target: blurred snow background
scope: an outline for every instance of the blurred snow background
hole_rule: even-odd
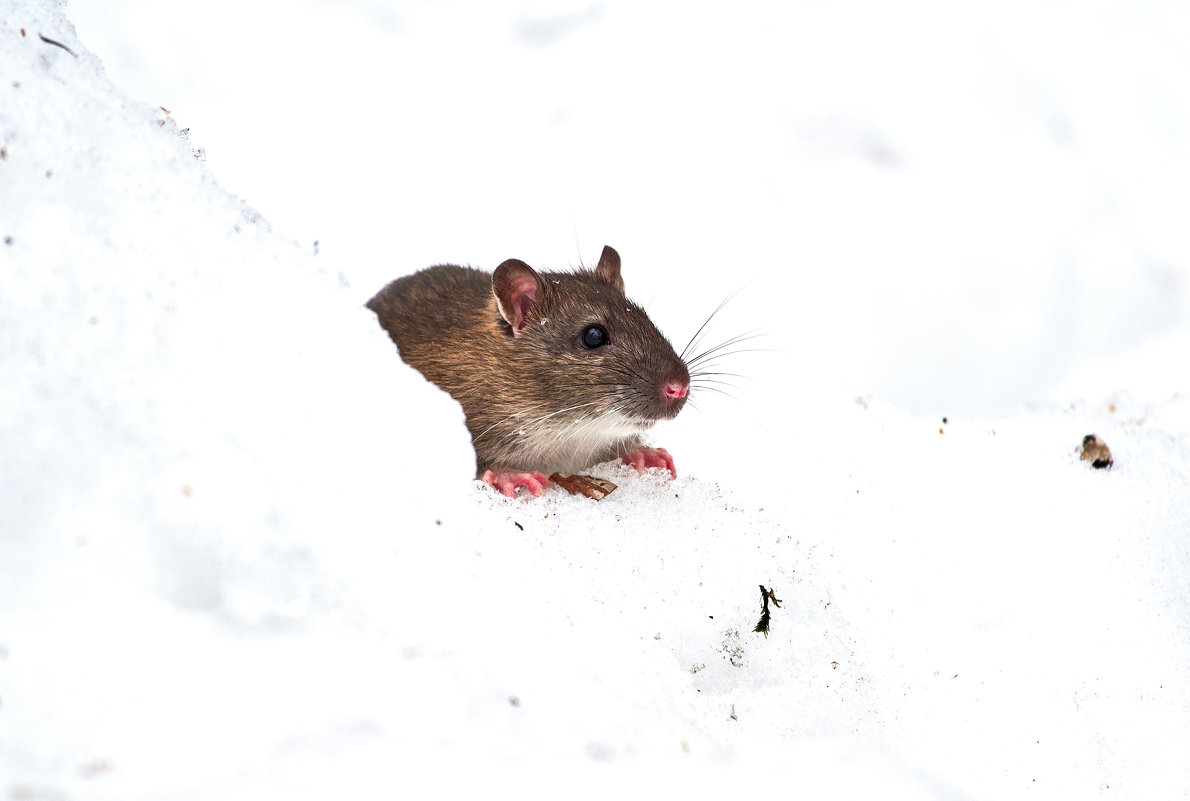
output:
[[[446,260],[492,266],[511,256],[554,267],[593,259],[608,241],[624,255],[630,290],[663,313],[676,338],[732,290],[749,285],[736,310],[744,325],[768,328],[793,359],[761,370],[813,368],[837,373],[907,409],[924,414],[1007,412],[1035,399],[1099,398],[1120,388],[1157,400],[1185,387],[1185,366],[1152,367],[1190,316],[1188,156],[1182,133],[1190,126],[1190,58],[1179,34],[1190,27],[1190,10],[1178,2],[1088,7],[1067,3],[750,3],[741,7],[629,2],[210,2],[195,10],[147,0],[83,1],[70,12],[118,85],[136,99],[172,108],[227,189],[250,200],[280,232],[343,262],[363,295],[399,272]],[[1107,376],[1095,368],[1116,355]]]
[[[161,3],[0,0],[0,787],[9,798],[226,798],[428,795],[514,784],[526,795],[784,789],[827,797],[1017,798],[1024,794],[1148,799],[1190,792],[1190,470],[1188,206],[1186,9],[1174,3],[1095,9],[1068,4],[751,4],[745,9],[639,3]],[[760,328],[769,352],[737,355],[738,401],[704,398],[656,436],[678,458],[680,481],[639,480],[606,466],[622,488],[600,505],[566,497],[508,502],[470,484],[471,455],[458,407],[402,365],[362,302],[393,276],[446,260],[488,267],[514,256],[548,268],[592,260],[606,241],[622,252],[629,291],[680,346],[722,298],[742,288],[717,320],[717,338]],[[1077,443],[1091,430],[1112,445],[1118,465],[1102,473],[1077,462]],[[768,639],[754,633],[761,582],[785,600]]]

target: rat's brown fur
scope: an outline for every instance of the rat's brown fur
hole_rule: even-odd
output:
[[[476,451],[477,477],[489,469],[573,472],[622,454],[640,444],[639,435],[659,420],[675,417],[686,398],[666,398],[666,384],[690,382],[687,367],[640,307],[625,298],[616,251],[606,247],[596,271],[536,272],[520,261],[509,260],[492,273],[451,265],[434,266],[392,282],[367,303],[396,344],[403,359],[461,403]],[[594,349],[583,346],[583,332],[594,324],[607,332],[608,345]]]

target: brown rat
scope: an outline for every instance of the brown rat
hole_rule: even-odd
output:
[[[518,259],[504,261],[493,273],[452,265],[434,266],[390,283],[367,303],[396,344],[403,359],[461,403],[476,452],[477,476],[509,496],[521,485],[540,495],[552,472],[572,473],[599,462],[618,457],[640,469],[663,466],[676,475],[668,452],[643,446],[639,437],[657,421],[675,417],[684,406],[690,387],[689,369],[641,308],[625,297],[618,253],[606,246],[595,269],[563,272],[536,271]]]

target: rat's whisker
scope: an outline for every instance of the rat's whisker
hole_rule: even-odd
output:
[[[533,420],[527,421],[520,426],[516,426],[510,431],[505,434],[499,441],[504,441],[518,436],[522,436],[524,432],[535,427],[540,427],[542,422],[553,417],[578,409],[594,405],[594,401],[589,403],[578,404],[555,411],[541,416]]]
[[[687,344],[678,356],[684,361],[686,354],[694,344],[695,341],[711,321],[724,307],[729,302],[743,289],[739,288],[723,299],[700,326]]]
[[[738,385],[731,382],[714,379],[703,379],[692,383],[691,387],[707,387],[711,385],[725,386],[729,387],[738,388]]]
[[[748,333],[733,337],[692,357],[686,362],[689,369],[697,365],[713,355],[721,353],[726,349],[741,343],[764,337],[764,333]],[[743,350],[730,351],[733,353],[744,352]]]
[[[743,374],[719,371],[708,371],[700,370],[691,374],[691,378],[692,382],[703,378],[707,376],[723,376],[747,380],[757,380],[755,377]]]
[[[509,415],[495,422],[483,431],[474,437],[473,440],[477,440],[483,437],[496,427],[528,411],[540,408],[545,404],[535,404],[516,411]]]

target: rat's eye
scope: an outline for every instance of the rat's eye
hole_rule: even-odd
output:
[[[581,339],[582,345],[588,349],[594,349],[602,347],[608,344],[608,336],[606,331],[603,327],[596,325],[590,325],[582,332]]]

